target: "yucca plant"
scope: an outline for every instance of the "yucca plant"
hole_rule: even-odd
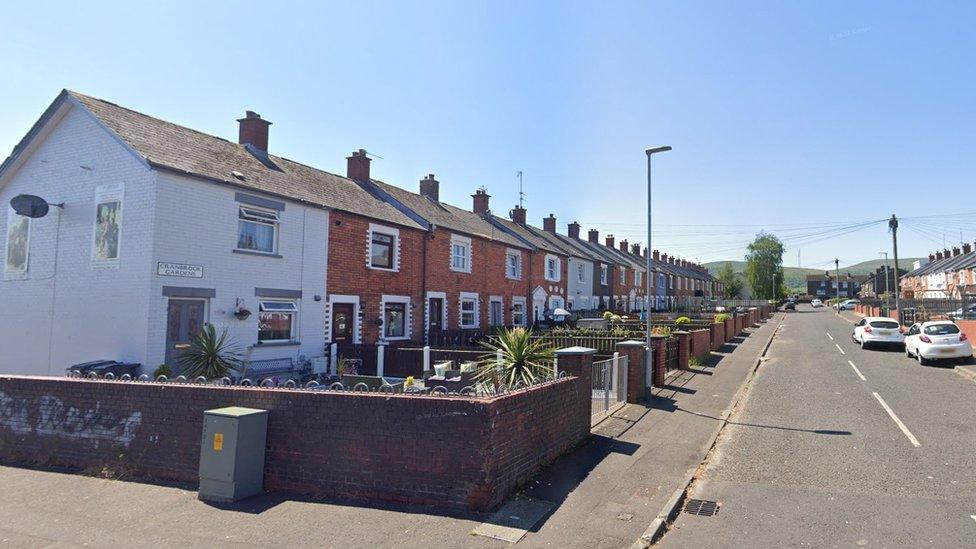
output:
[[[218,335],[213,325],[207,325],[192,338],[190,347],[180,355],[179,360],[183,375],[192,378],[202,376],[210,380],[221,378],[227,376],[232,372],[242,371],[244,362],[238,350],[228,338],[226,328]]]
[[[491,384],[496,389],[504,386],[513,387],[519,383],[530,384],[537,382],[550,374],[555,353],[555,349],[543,340],[533,339],[531,331],[520,326],[509,330],[500,330],[496,339],[486,342],[481,342],[482,346],[491,351],[491,354],[485,355],[480,362],[474,379],[480,383]]]

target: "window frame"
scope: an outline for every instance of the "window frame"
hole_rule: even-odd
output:
[[[544,260],[544,276],[545,280],[553,282],[559,282],[561,278],[561,258],[553,254],[546,254]],[[550,262],[554,268],[554,274],[550,276]]]
[[[585,283],[585,265],[581,262],[577,262],[576,267],[577,265],[577,278],[579,283]]]
[[[382,295],[381,300],[381,316],[382,324],[380,334],[381,339],[385,341],[398,341],[409,340],[411,337],[411,301],[409,296]],[[397,336],[389,335],[388,310],[394,308],[389,306],[394,304],[397,308],[402,307],[403,313],[402,325],[403,327],[403,335]]]
[[[234,248],[242,252],[269,255],[274,255],[278,253],[281,220],[279,211],[272,209],[240,203],[238,201],[238,220],[237,241]],[[253,248],[241,247],[241,240],[242,233],[241,228],[244,223],[268,226],[272,227],[272,249],[269,251]],[[264,217],[251,213],[247,213],[248,211],[267,215]]]
[[[390,272],[398,272],[400,265],[400,235],[398,229],[381,225],[371,223],[369,227],[367,245],[366,251],[367,255],[367,267],[371,269]],[[373,255],[374,235],[379,235],[388,237],[392,239],[389,252],[390,262],[390,267],[373,264]]]
[[[489,328],[501,327],[505,325],[504,302],[504,298],[501,296],[489,296],[488,319],[488,324]],[[498,310],[499,314],[497,323],[493,322],[493,318],[492,309],[494,304],[498,304],[499,308]]]
[[[605,264],[601,264],[600,282],[602,286],[607,286],[609,281],[609,265]]]
[[[621,269],[620,270],[620,284],[622,285],[626,285],[626,267],[621,266],[617,268]]]
[[[5,280],[9,280],[26,279],[30,268],[30,245],[32,226],[32,218],[18,215],[13,208],[8,205],[8,213],[7,222],[4,229],[4,261],[3,274]],[[9,269],[8,263],[11,253],[11,246],[12,242],[11,237],[15,224],[19,225],[25,222],[26,219],[26,231],[24,247],[24,255],[23,268]]]
[[[526,297],[517,296],[512,298],[512,304],[511,317],[512,325],[523,327],[527,326],[527,316]],[[520,315],[521,320],[516,320],[516,315]]]
[[[300,314],[298,299],[268,298],[259,298],[258,303],[258,322],[257,343],[260,345],[282,343],[293,343],[297,342],[298,326]],[[276,314],[285,314],[290,316],[289,334],[289,338],[285,339],[261,339],[261,316],[263,313]],[[290,310],[270,308],[265,310],[265,304],[286,304],[291,305]]]
[[[467,292],[461,292],[459,296],[459,300],[458,304],[459,308],[458,325],[460,329],[474,329],[480,327],[479,308],[480,299],[477,293]],[[466,324],[464,322],[465,313],[472,315],[472,323]],[[465,311],[464,305],[467,303],[473,303],[473,308],[469,311]]]
[[[472,242],[470,238],[457,235],[452,235],[450,240],[449,257],[449,265],[451,270],[455,272],[472,273],[472,262],[473,257],[472,246]],[[455,259],[460,258],[464,258],[464,265],[459,267],[455,265]],[[455,247],[462,247],[466,253],[462,256],[457,255]]]
[[[519,251],[512,249],[506,249],[506,262],[505,266],[506,278],[513,280],[521,280],[522,264],[522,256]],[[514,258],[515,262],[514,266],[510,261]],[[514,268],[514,274],[512,271]]]

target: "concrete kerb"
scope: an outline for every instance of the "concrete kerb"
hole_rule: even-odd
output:
[[[722,415],[719,423],[710,438],[707,447],[698,464],[690,469],[685,475],[681,486],[675,490],[656,517],[650,524],[638,540],[631,545],[631,549],[645,549],[651,546],[666,530],[668,525],[676,515],[699,471],[707,464],[708,458],[715,446],[720,435],[727,425],[730,416],[744,396],[775,337],[783,325],[782,320],[767,340],[757,357],[755,363],[733,397],[732,403]]]
[[[960,375],[976,383],[976,366],[970,365],[959,365],[954,368],[955,372]]]

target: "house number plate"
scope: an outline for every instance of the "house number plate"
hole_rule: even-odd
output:
[[[165,276],[189,278],[203,278],[203,266],[186,264],[165,262],[158,262],[157,274],[160,276]]]

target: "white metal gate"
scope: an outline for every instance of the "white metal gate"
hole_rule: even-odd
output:
[[[626,403],[627,393],[628,363],[628,357],[615,353],[613,358],[592,362],[592,407],[591,424],[597,423]]]

